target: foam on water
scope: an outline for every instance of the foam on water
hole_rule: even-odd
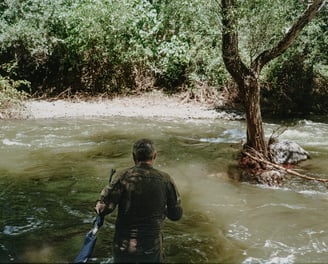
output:
[[[266,259],[267,258],[261,258],[249,257],[241,263],[246,264],[278,264],[276,263],[283,264],[290,264],[295,263],[295,256],[292,254],[291,254],[284,257],[271,256]]]
[[[18,141],[12,140],[6,138],[2,140],[3,145],[6,146],[22,146],[31,147],[32,145],[27,143],[23,143]]]
[[[219,143],[237,143],[243,141],[241,140],[245,140],[245,131],[242,129],[234,128],[232,129],[224,130],[218,137],[208,138],[200,138],[200,142]]]

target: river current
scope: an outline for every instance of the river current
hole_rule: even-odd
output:
[[[93,207],[101,189],[107,184],[109,171],[113,168],[119,171],[132,165],[131,148],[134,141],[142,137],[148,137],[154,140],[158,150],[155,167],[168,172],[175,180],[182,197],[184,216],[179,222],[165,221],[163,231],[166,262],[173,263],[325,263],[328,259],[328,199],[327,184],[304,180],[293,176],[283,187],[271,187],[238,182],[232,179],[238,174],[236,159],[245,135],[245,125],[243,121],[230,121],[220,120],[117,118],[105,118],[49,119],[1,121],[0,136],[0,192],[1,208],[0,231],[0,263],[67,263],[72,261],[82,246],[85,235],[92,226],[94,216]],[[300,164],[298,171],[314,177],[327,178],[328,138],[328,123],[319,119],[315,121],[307,120],[288,121],[288,128],[279,138],[295,141],[310,153],[312,158]],[[97,242],[91,262],[110,263],[115,216],[109,215],[97,235]],[[264,124],[267,137],[282,124],[277,122],[268,122]]]

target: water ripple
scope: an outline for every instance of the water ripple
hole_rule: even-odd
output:
[[[2,140],[3,145],[8,146],[24,146],[31,147],[31,144],[19,142],[20,141],[11,140],[6,138]]]
[[[24,233],[36,230],[41,228],[42,226],[42,221],[32,217],[30,217],[26,219],[28,223],[25,225],[20,226],[16,225],[5,225],[4,229],[2,233],[6,235],[14,236],[23,234]]]

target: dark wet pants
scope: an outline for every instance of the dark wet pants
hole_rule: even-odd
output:
[[[115,242],[114,249],[114,263],[164,263],[162,248],[162,243],[161,238],[152,239],[148,240],[142,239],[142,246],[139,245],[141,241],[134,238],[128,239],[120,239]]]

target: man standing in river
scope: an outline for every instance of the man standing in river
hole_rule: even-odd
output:
[[[172,178],[166,173],[153,168],[153,164],[156,158],[156,151],[153,142],[148,139],[139,139],[133,146],[133,158],[135,165],[119,174],[111,184],[103,189],[99,200],[96,205],[96,210],[98,214],[110,214],[118,205],[118,212],[115,226],[114,245],[113,251],[114,255],[114,263],[164,263],[161,228],[163,222],[166,216],[171,220],[176,221],[182,217],[182,208],[180,202],[180,197],[174,182]]]

